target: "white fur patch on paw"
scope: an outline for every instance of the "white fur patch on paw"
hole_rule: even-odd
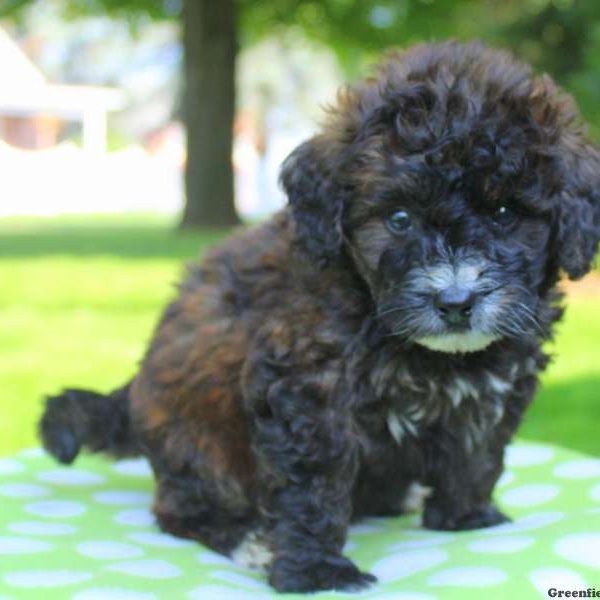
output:
[[[402,510],[407,513],[415,512],[419,512],[423,510],[425,501],[432,493],[432,488],[422,485],[417,482],[412,482],[408,489],[402,505]]]
[[[264,532],[255,530],[248,533],[237,547],[231,554],[231,559],[236,563],[249,568],[258,569],[264,569],[269,566],[273,559],[273,554],[266,541]]]

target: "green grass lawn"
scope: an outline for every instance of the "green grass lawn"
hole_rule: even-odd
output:
[[[193,234],[176,234],[164,218],[149,215],[130,217],[66,217],[47,219],[0,219],[0,456],[37,443],[35,430],[44,394],[57,392],[64,386],[85,386],[106,391],[119,385],[133,374],[163,305],[174,293],[172,284],[176,282],[184,261],[194,258],[224,233],[216,231]],[[597,317],[600,301],[573,298],[552,350],[557,356],[545,377],[543,387],[521,430],[521,437],[544,440],[600,455],[600,321]]]

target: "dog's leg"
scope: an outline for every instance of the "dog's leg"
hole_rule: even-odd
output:
[[[257,517],[242,501],[239,506],[228,506],[223,502],[219,503],[217,487],[219,483],[208,478],[204,479],[198,476],[169,474],[165,479],[159,479],[154,506],[154,511],[159,525],[162,530],[176,536],[196,540],[222,554],[231,556],[247,535],[256,528]]]
[[[486,430],[481,429],[468,431],[464,429],[464,419],[454,423],[446,423],[443,428],[434,429],[429,432],[428,483],[433,489],[433,493],[426,503],[423,518],[424,526],[431,529],[452,530],[474,529],[492,526],[508,521],[507,517],[495,507],[491,498],[494,487],[503,470],[504,451],[521,421],[522,414],[533,398],[537,381],[535,376],[527,376],[518,382],[512,395],[505,399],[503,416],[496,425]]]
[[[362,572],[349,560],[341,555],[351,512],[351,490],[356,474],[356,451],[349,430],[349,421],[339,409],[334,409],[315,396],[315,390],[303,390],[287,381],[280,381],[270,387],[267,402],[253,414],[255,451],[258,457],[262,496],[261,509],[269,517],[275,558],[269,568],[270,583],[280,592],[306,592],[330,589],[343,590],[360,590],[375,580],[374,576]]]
[[[502,469],[501,462],[497,457],[481,449],[479,456],[456,458],[446,460],[439,460],[437,466],[430,475],[430,481],[433,488],[433,495],[426,501],[423,522],[425,527],[436,530],[466,530],[492,526],[509,520],[491,502],[492,491]]]
[[[497,440],[466,450],[457,439],[439,436],[429,462],[428,483],[433,489],[433,494],[426,500],[423,523],[426,528],[437,530],[464,530],[488,527],[508,521],[508,518],[495,507],[491,499],[494,486],[502,471],[503,465],[503,445]]]

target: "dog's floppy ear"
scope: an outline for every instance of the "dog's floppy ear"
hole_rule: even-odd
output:
[[[343,192],[335,178],[335,152],[332,144],[328,144],[324,136],[315,136],[302,144],[293,151],[283,163],[280,178],[281,183],[289,199],[296,228],[297,241],[301,248],[322,265],[328,265],[340,255],[343,237],[341,221],[343,206]]]
[[[595,148],[588,147],[583,149],[587,156],[580,156],[577,164],[572,166],[567,176],[567,182],[561,196],[558,212],[558,263],[570,278],[574,280],[582,277],[590,270],[597,251],[600,238],[600,156]]]

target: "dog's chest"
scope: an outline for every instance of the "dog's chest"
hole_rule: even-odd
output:
[[[516,367],[508,372],[501,373],[491,368],[481,368],[469,370],[448,369],[432,370],[412,368],[401,361],[393,360],[370,373],[373,393],[380,405],[387,429],[396,443],[401,444],[410,439],[417,439],[429,428],[440,423],[451,428],[457,433],[461,432],[466,448],[472,448],[495,426],[502,420],[508,395],[514,386]]]

